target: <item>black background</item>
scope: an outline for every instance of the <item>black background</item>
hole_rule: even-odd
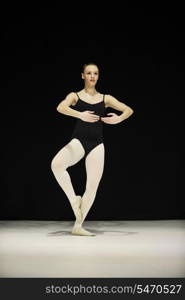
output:
[[[180,194],[182,187],[181,175],[183,131],[184,67],[184,35],[182,7],[166,6],[134,6],[112,7],[107,4],[101,12],[98,5],[93,2],[85,3],[82,7],[71,3],[68,9],[58,2],[40,4],[16,3],[2,7],[1,30],[1,83],[0,87],[1,99],[1,148],[4,152],[1,156],[2,193],[0,212],[0,219],[21,219],[62,220],[75,219],[67,198],[56,181],[50,167],[52,158],[67,142],[75,124],[76,119],[56,112],[57,106],[69,92],[82,90],[81,68],[84,63],[91,61],[97,63],[100,69],[100,78],[96,88],[102,93],[109,94],[133,108],[134,113],[130,118],[116,125],[104,124],[105,158],[104,173],[93,205],[86,220],[161,219],[184,219],[183,198]],[[76,194],[82,194],[85,187],[85,172],[84,159],[69,169]],[[107,112],[121,113],[108,108]]]

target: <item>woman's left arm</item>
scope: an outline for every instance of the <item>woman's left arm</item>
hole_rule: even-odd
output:
[[[105,98],[105,103],[106,107],[110,107],[116,110],[124,112],[120,115],[118,115],[114,113],[109,113],[106,115],[113,115],[110,117],[102,117],[101,120],[106,123],[111,124],[116,124],[121,122],[126,119],[132,115],[134,111],[127,105],[119,101],[114,97],[110,95],[106,95]]]

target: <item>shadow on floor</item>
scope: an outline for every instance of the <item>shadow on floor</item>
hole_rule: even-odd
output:
[[[137,234],[140,232],[136,232],[120,231],[107,231],[95,230],[91,230],[91,228],[87,228],[87,226],[85,229],[90,231],[91,232],[96,233],[94,234],[99,235],[115,236],[130,235]],[[51,232],[46,235],[49,236],[58,236],[67,235],[71,235],[71,232],[69,231],[54,231],[56,232]]]

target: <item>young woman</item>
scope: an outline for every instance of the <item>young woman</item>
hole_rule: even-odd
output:
[[[133,110],[128,106],[122,102],[119,101],[110,95],[104,95],[98,92],[95,87],[99,77],[99,70],[96,64],[92,63],[84,64],[81,76],[84,81],[84,88],[78,92],[71,92],[66,97],[57,107],[57,112],[74,117],[78,119],[76,125],[69,143],[62,148],[55,156],[52,160],[51,167],[53,174],[69,200],[76,218],[74,226],[72,230],[72,234],[79,235],[87,235],[91,236],[95,234],[84,229],[82,225],[94,201],[103,172],[104,166],[104,154],[103,131],[102,132],[103,123],[112,124],[116,124],[121,122],[132,114]],[[67,168],[79,162],[85,155],[85,163],[87,179],[85,192],[82,197],[75,194]],[[108,113],[109,117],[104,117],[107,106],[124,113],[119,115],[112,113]]]

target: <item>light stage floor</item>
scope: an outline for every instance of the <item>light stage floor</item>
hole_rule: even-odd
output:
[[[0,277],[9,277],[13,278],[30,277],[39,278],[37,277],[64,278],[70,277],[83,278],[103,278],[158,277],[185,277],[185,220],[161,220],[97,221],[85,221],[83,225],[85,229],[94,232],[97,236],[74,236],[70,234],[74,223],[73,221],[29,221],[31,220],[19,221],[0,221]]]

